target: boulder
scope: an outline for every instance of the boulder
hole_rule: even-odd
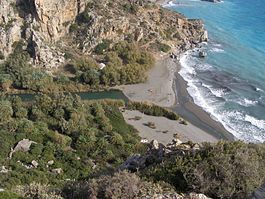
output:
[[[150,144],[151,144],[151,145],[150,149],[153,150],[158,150],[159,148],[159,144],[157,140],[152,140]]]
[[[34,160],[31,162],[32,166],[35,166],[33,167],[37,168],[39,164],[38,163],[38,162]]]
[[[24,139],[20,141],[19,141],[13,150],[11,147],[11,152],[10,152],[9,157],[11,160],[13,153],[14,153],[18,151],[27,152],[29,151],[32,144],[37,144],[36,142],[32,141],[31,141],[28,139]]]
[[[199,54],[200,59],[201,58],[205,58],[207,55],[208,54],[204,51],[200,51]]]
[[[52,169],[51,172],[57,174],[61,174],[63,172],[62,168],[55,168],[57,169]]]
[[[1,173],[7,173],[11,170],[9,170],[4,166],[2,166],[0,172]]]
[[[54,160],[51,160],[46,163],[49,165],[53,165],[54,164]]]

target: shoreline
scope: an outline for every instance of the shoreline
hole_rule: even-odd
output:
[[[187,90],[187,82],[183,79],[179,73],[181,66],[179,62],[170,58],[169,57],[162,57],[161,59],[157,59],[155,66],[148,72],[148,80],[144,83],[131,85],[127,85],[118,87],[118,89],[122,90],[125,96],[134,101],[145,101],[153,103],[160,106],[169,108],[178,114],[184,119],[188,121],[188,126],[191,126],[191,128],[180,128],[183,132],[180,134],[190,134],[189,130],[190,131],[194,132],[197,130],[195,137],[189,136],[190,141],[199,142],[203,140],[212,142],[213,141],[205,136],[205,133],[213,137],[218,140],[235,140],[235,137],[231,133],[226,130],[220,122],[216,121],[205,111],[202,108],[195,104],[192,98],[189,94]],[[139,129],[144,130],[142,126],[141,128],[138,123],[135,127]],[[198,141],[198,135],[202,137]],[[149,91],[152,90],[152,93]]]
[[[196,104],[195,103],[193,99],[188,92],[187,87],[187,83],[179,73],[181,67],[180,63],[178,63],[179,67],[179,69],[177,73],[176,72],[175,84],[174,84],[177,101],[177,102],[171,109],[176,112],[182,117],[187,120],[194,125],[219,139],[228,140],[235,140],[235,138],[233,134],[227,131],[221,123],[215,120],[201,107]]]

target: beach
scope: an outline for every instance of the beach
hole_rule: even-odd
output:
[[[222,124],[212,119],[208,113],[194,103],[192,98],[187,91],[187,84],[178,73],[181,67],[179,62],[175,59],[172,59],[168,56],[164,56],[157,59],[156,63],[152,69],[148,73],[148,80],[144,83],[132,85],[126,85],[119,87],[130,100],[137,101],[145,101],[153,103],[160,106],[169,108],[176,112],[188,122],[187,126],[178,124],[178,121],[172,121],[164,118],[142,115],[142,119],[138,121],[130,120],[135,116],[139,116],[139,113],[132,111],[127,111],[124,113],[124,117],[128,123],[135,127],[139,131],[142,138],[147,138],[148,140],[156,139],[162,143],[169,142],[173,139],[173,134],[177,132],[184,141],[203,142],[215,142],[218,140],[234,140],[233,135],[226,131]],[[147,122],[153,122],[162,131],[168,131],[168,133],[160,133],[144,125]]]
[[[175,94],[174,90],[172,86],[174,84],[175,74],[178,69],[175,62],[171,58],[164,58],[157,59],[156,63],[152,69],[148,73],[148,77],[146,82],[144,83],[129,85],[124,85],[117,88],[121,89],[128,98],[134,101],[148,101],[163,107],[172,107],[175,103],[176,97],[175,99]]]
[[[174,120],[170,120],[164,117],[158,117],[146,115],[138,111],[134,111],[126,110],[123,115],[127,123],[133,126],[139,131],[139,135],[144,139],[146,139],[149,141],[153,140],[157,140],[161,143],[165,145],[171,142],[175,134],[177,134],[177,138],[183,142],[192,141],[195,143],[209,142],[214,143],[218,141],[218,139],[212,135],[208,133],[194,125],[190,123],[187,125],[182,124],[179,122]],[[149,121],[150,122],[154,123],[156,128],[151,128],[146,125]],[[142,118],[138,120],[135,120],[136,117]]]

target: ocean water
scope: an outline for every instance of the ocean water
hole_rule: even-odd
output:
[[[265,142],[265,0],[226,0],[217,4],[195,0],[177,0],[169,3],[166,7],[182,13],[189,18],[202,18],[209,33],[209,42],[203,46],[208,55],[205,59],[198,58],[196,49],[188,52],[181,56],[181,61],[182,67],[180,74],[188,83],[188,91],[193,98],[194,102],[200,106],[210,114],[212,118],[222,123],[226,129],[230,132],[237,138],[249,142]]]

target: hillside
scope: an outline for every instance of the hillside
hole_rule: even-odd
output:
[[[0,198],[7,199],[84,199],[114,199],[118,198],[125,199],[173,198],[180,199],[210,199],[209,197],[220,199],[246,199],[264,182],[265,151],[264,144],[248,144],[240,141],[196,144],[190,141],[184,143],[176,138],[166,146],[154,140],[150,143],[143,143],[136,129],[126,123],[122,113],[129,110],[136,110],[146,115],[163,117],[183,125],[189,125],[177,113],[150,103],[136,102],[127,103],[116,100],[82,100],[74,92],[103,90],[119,85],[142,83],[146,80],[146,73],[162,55],[173,53],[178,54],[195,47],[208,40],[207,32],[201,20],[189,19],[178,13],[169,11],[151,1],[145,0],[0,0],[0,151]],[[13,93],[38,93],[33,100],[24,102]],[[155,123],[147,122],[145,126],[155,129]],[[136,116],[127,120],[137,120]]]
[[[156,4],[145,1],[123,1],[117,0],[83,1],[69,0],[51,1],[31,0],[12,1],[2,0],[0,4],[0,51],[2,62],[1,72],[2,76],[2,91],[22,89],[46,92],[53,90],[64,90],[69,91],[88,90],[94,87],[103,87],[145,81],[145,71],[152,66],[153,53],[168,52],[174,49],[180,52],[193,47],[203,41],[207,41],[207,34],[200,20],[190,20],[179,14],[164,9]],[[133,76],[129,74],[131,70],[139,71],[139,75]],[[27,77],[18,69],[24,67],[23,71],[27,71]],[[111,67],[100,70],[103,64]],[[27,79],[28,83],[22,82],[17,81],[21,79]],[[130,52],[125,54],[127,48]],[[127,71],[125,75],[121,70]],[[39,83],[35,82],[37,77]],[[28,74],[35,74],[34,77]],[[123,66],[127,66],[124,70]]]

